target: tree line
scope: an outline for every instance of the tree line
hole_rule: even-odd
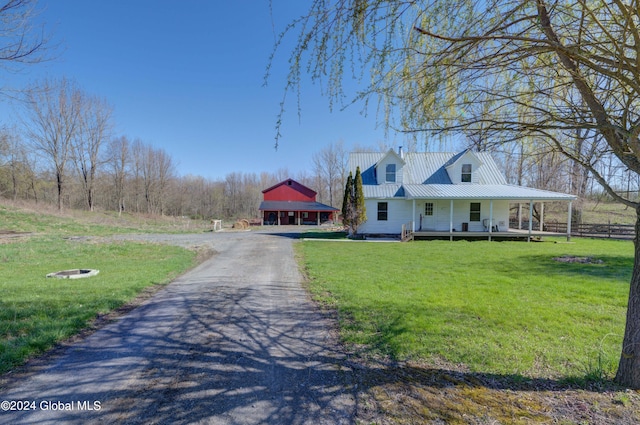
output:
[[[16,200],[25,200],[56,205],[58,209],[71,208],[92,211],[96,209],[157,215],[184,216],[200,219],[222,218],[227,219],[259,217],[259,206],[263,190],[289,177],[317,191],[317,201],[334,206],[341,204],[347,165],[347,153],[341,141],[332,143],[312,155],[313,169],[293,175],[285,168],[273,172],[251,173],[234,172],[215,180],[191,175],[179,176],[174,159],[164,150],[136,138],[114,135],[113,109],[106,100],[87,93],[72,81],[63,78],[39,82],[26,89],[21,102],[21,117],[18,124],[0,129],[0,197]]]
[[[216,180],[190,175],[178,175],[174,159],[165,151],[137,138],[113,135],[113,110],[107,101],[87,93],[69,79],[41,81],[25,90],[20,123],[0,129],[0,197],[53,204],[59,208],[96,209],[159,215],[184,216],[201,219],[223,218],[228,219],[259,217],[258,207],[262,199],[262,190],[291,177],[316,191],[318,201],[342,209],[348,172],[348,152],[342,141],[332,142],[312,155],[311,170],[292,175],[287,169],[258,173],[234,172]],[[587,170],[563,155],[531,142],[489,143],[484,139],[470,136],[458,149],[469,147],[479,150],[491,151],[502,167],[509,183],[575,194],[582,198],[602,194],[600,188]],[[594,160],[594,165],[612,180],[619,179],[619,189],[637,193],[640,181],[611,156],[600,156]],[[355,151],[385,151],[396,146],[380,143],[370,147],[354,146]],[[406,150],[417,150],[415,145]]]

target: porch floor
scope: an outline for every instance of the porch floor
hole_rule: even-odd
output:
[[[462,240],[527,240],[529,236],[529,231],[522,229],[510,229],[506,231],[491,232],[485,231],[468,231],[464,232],[460,231],[455,232],[441,231],[416,231],[412,233],[412,239],[439,239]],[[530,237],[538,239],[544,236],[553,236],[566,237],[567,233],[559,233],[533,230]]]

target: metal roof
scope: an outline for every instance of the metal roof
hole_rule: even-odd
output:
[[[460,154],[443,152],[410,152],[404,154],[405,164],[402,168],[404,184],[452,184],[445,167],[449,163]],[[364,185],[373,185],[377,184],[374,171],[376,164],[388,154],[381,152],[359,152],[349,154],[349,168],[354,174],[357,167],[360,167]],[[485,152],[475,152],[473,153],[483,164],[476,170],[480,184],[507,184],[506,180],[491,155]]]
[[[453,184],[445,167],[448,164],[452,164],[467,151],[461,153],[433,152],[405,153],[403,158],[406,163],[402,166],[403,184],[382,184],[378,185],[375,173],[375,165],[389,153],[385,152],[361,152],[351,153],[349,157],[349,168],[353,173],[359,166],[362,174],[364,198],[448,199],[494,199],[517,200],[572,200],[577,198],[573,195],[506,184],[506,180],[492,156],[486,152],[472,152],[482,164],[476,169],[478,184]]]
[[[259,208],[260,211],[338,211],[338,209],[321,203],[316,202],[294,201],[262,201]]]
[[[476,184],[428,184],[424,185],[405,185],[406,199],[487,199],[520,200],[572,200],[577,198],[575,196],[561,193],[513,185],[501,184],[484,185]]]
[[[365,198],[374,199],[396,198],[400,197],[401,198],[405,198],[405,191],[402,185],[398,184],[366,185],[363,184],[363,192]]]

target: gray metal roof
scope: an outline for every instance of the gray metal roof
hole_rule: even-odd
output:
[[[402,168],[403,178],[403,185],[397,184],[377,184],[375,173],[375,165],[386,156],[387,152],[356,152],[349,155],[349,169],[355,173],[356,167],[360,167],[363,180],[363,191],[366,198],[447,199],[492,199],[525,200],[571,200],[577,198],[573,195],[506,184],[506,180],[492,156],[486,152],[472,152],[482,164],[476,170],[479,184],[453,184],[445,168],[446,164],[454,163],[462,153],[444,153],[432,152],[404,153],[405,164]]]
[[[484,185],[478,184],[429,184],[425,185],[405,185],[405,191],[407,199],[487,199],[520,200],[572,200],[576,198],[575,196],[561,193],[513,185],[501,184]]]
[[[431,152],[421,152],[413,153],[404,153],[403,179],[405,184],[451,184],[445,165],[459,154],[455,153]],[[355,174],[356,167],[360,167],[364,185],[373,185],[377,184],[374,172],[375,165],[388,153],[380,152],[359,152],[349,154],[349,169]],[[506,180],[491,155],[485,152],[473,152],[483,164],[476,170],[480,184],[507,184]]]
[[[403,198],[406,196],[405,191],[402,185],[398,184],[367,185],[363,184],[363,189],[364,197],[368,199],[374,199],[397,198]]]

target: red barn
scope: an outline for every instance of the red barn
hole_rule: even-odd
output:
[[[263,190],[263,201],[259,208],[262,213],[263,224],[277,225],[308,224],[312,224],[319,225],[324,222],[334,220],[338,209],[315,201],[317,193],[311,189],[291,179],[288,179],[267,189]]]

